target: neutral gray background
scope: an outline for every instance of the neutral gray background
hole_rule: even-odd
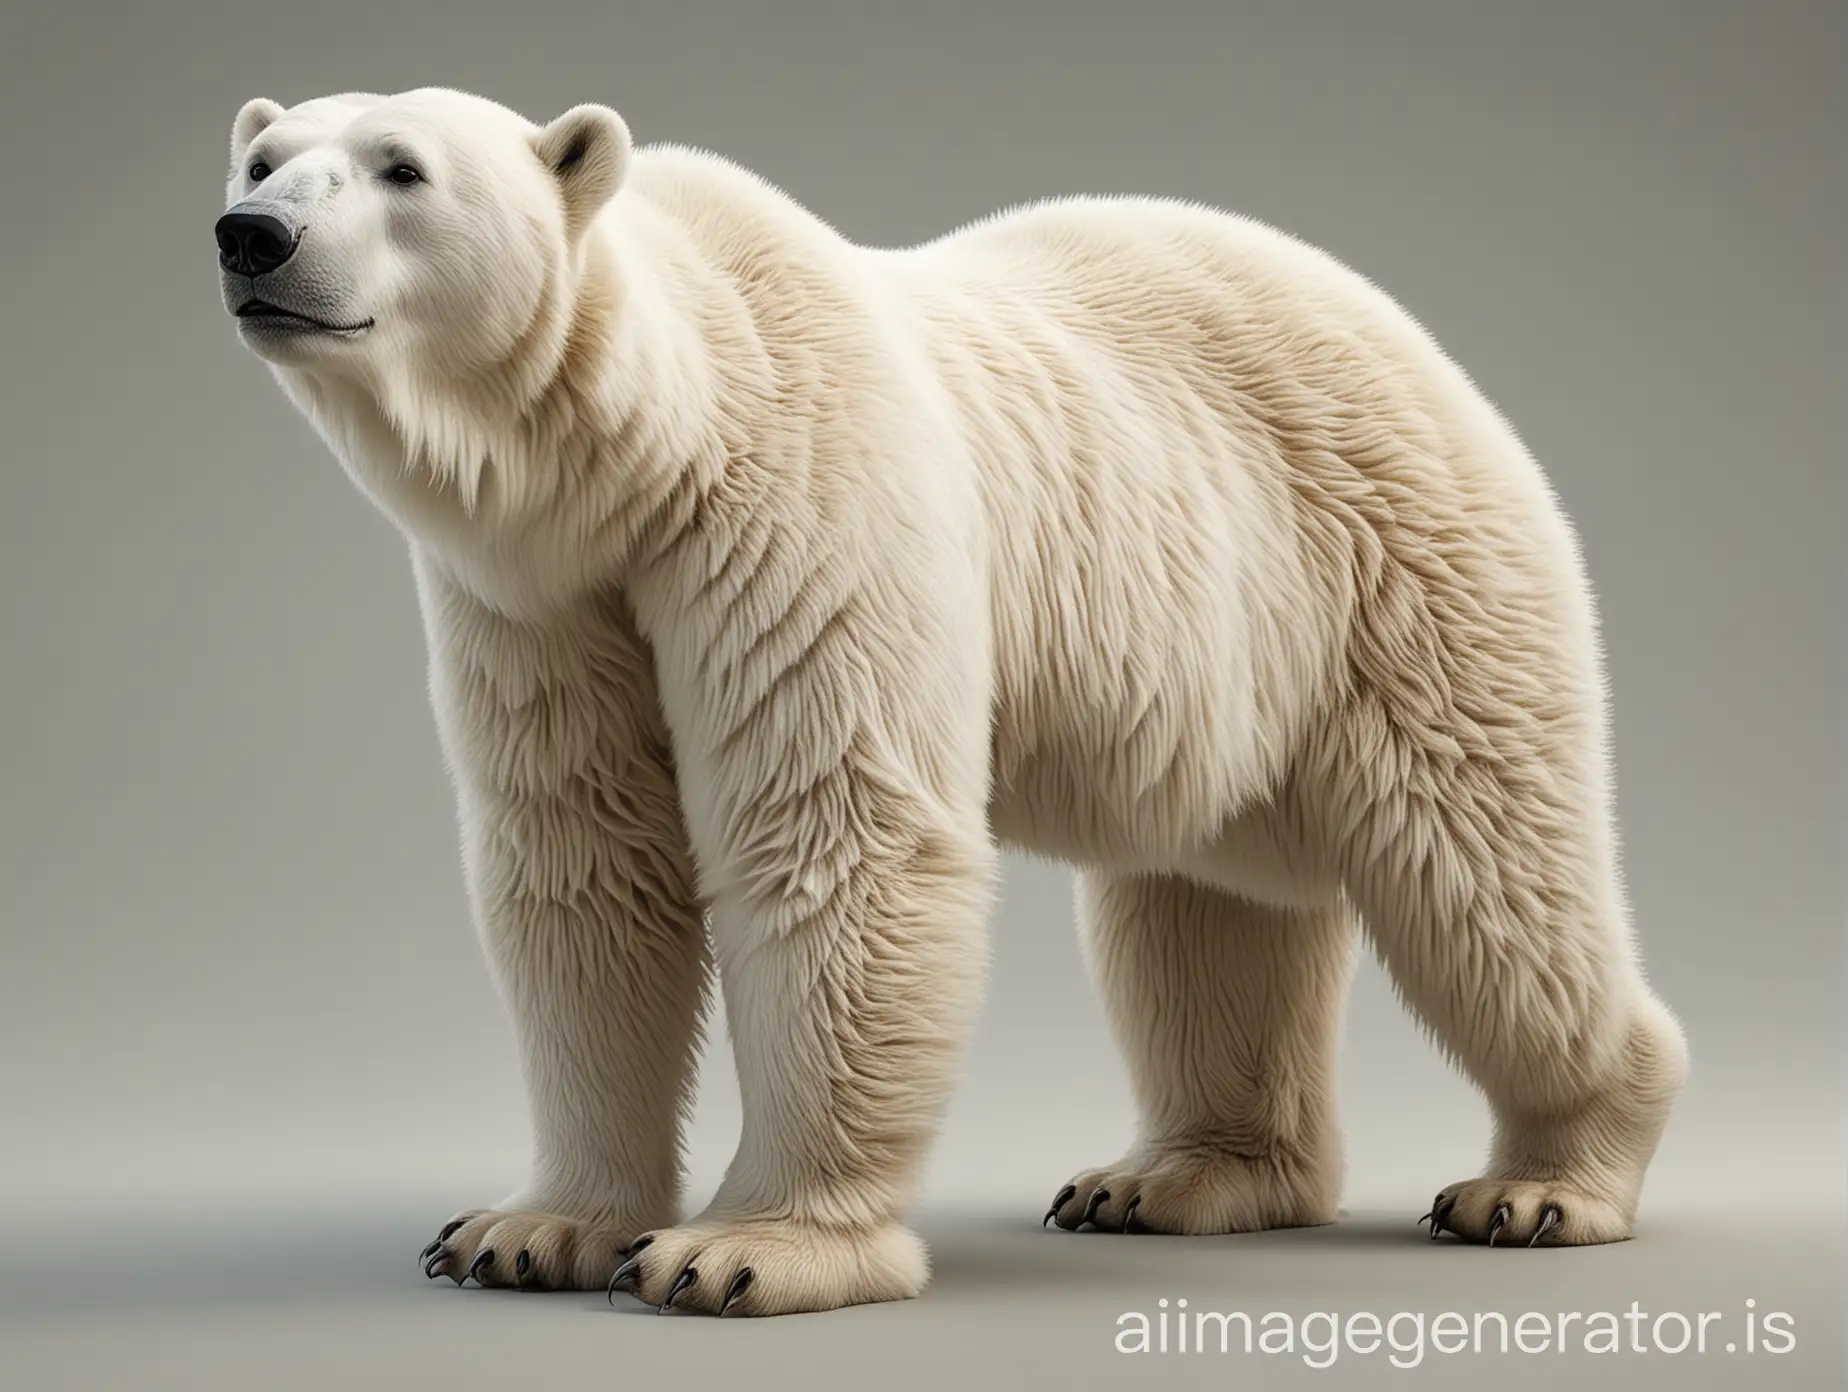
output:
[[[1722,1310],[1737,1330],[1747,1299],[1799,1316],[1794,1355],[1433,1356],[1415,1373],[1349,1354],[1324,1379],[1829,1386],[1842,1361],[1844,780],[1842,311],[1848,27],[1841,4],[1475,4],[541,3],[72,4],[4,10],[0,588],[0,1238],[0,1344],[36,1387],[546,1386],[643,1377],[643,1386],[1000,1383],[1077,1387],[1309,1378],[1290,1357],[1125,1359],[1110,1350],[1116,1314],[1184,1295],[1196,1310]],[[420,634],[404,554],[236,340],[218,302],[212,242],[231,118],[241,101],[430,84],[474,88],[543,120],[585,99],[617,105],[640,137],[707,144],[761,171],[858,240],[900,244],[1041,193],[1140,191],[1199,197],[1291,228],[1367,272],[1421,316],[1523,430],[1577,519],[1604,606],[1629,880],[1650,972],[1691,1032],[1695,1077],[1654,1170],[1638,1241],[1614,1249],[1516,1254],[1422,1244],[1411,1224],[1437,1186],[1473,1173],[1487,1137],[1483,1107],[1425,1043],[1369,963],[1358,982],[1345,1061],[1351,1218],[1333,1229],[1186,1243],[1038,1233],[1039,1211],[1070,1171],[1117,1155],[1131,1126],[1124,1081],[1081,971],[1062,871],[1011,865],[988,1011],[920,1213],[940,1277],[920,1303],[775,1322],[615,1319],[596,1297],[504,1297],[425,1284],[411,1257],[451,1208],[493,1200],[519,1183],[528,1143],[512,1045],[466,921],[447,786],[425,704]],[[724,1051],[708,1067],[693,1144],[695,1198],[717,1181],[738,1123]]]

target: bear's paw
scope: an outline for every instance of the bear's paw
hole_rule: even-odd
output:
[[[729,1316],[758,1316],[831,1310],[847,1306],[911,1298],[922,1292],[928,1278],[928,1257],[922,1240],[897,1223],[869,1229],[841,1229],[794,1221],[745,1219],[734,1222],[702,1221],[641,1236],[609,1282],[610,1297],[625,1291],[662,1313],[676,1311]]]
[[[426,1277],[448,1276],[460,1286],[472,1278],[482,1287],[536,1290],[603,1290],[612,1267],[620,1262],[642,1224],[609,1215],[583,1216],[514,1206],[467,1211],[452,1218],[419,1256]]]

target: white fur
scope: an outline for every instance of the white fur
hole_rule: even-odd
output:
[[[456,783],[479,928],[519,1028],[539,1144],[532,1187],[448,1232],[431,1269],[494,1284],[599,1285],[646,1228],[624,1281],[657,1302],[694,1266],[684,1307],[772,1314],[916,1294],[927,1259],[902,1222],[978,1002],[999,844],[1063,858],[1082,870],[1088,951],[1136,1084],[1142,1139],[1128,1157],[1075,1178],[1049,1214],[1062,1224],[1210,1233],[1333,1220],[1341,1174],[1331,1064],[1357,932],[1369,934],[1409,1004],[1490,1100],[1497,1136],[1486,1174],[1439,1194],[1439,1223],[1466,1238],[1584,1244],[1628,1236],[1645,1170],[1687,1066],[1681,1035],[1636,965],[1619,881],[1594,610],[1571,529],[1516,435],[1410,317],[1359,275],[1271,228],[1205,208],[1147,199],[1071,199],[1016,209],[908,251],[859,248],[757,178],[714,156],[669,146],[635,150],[614,113],[582,107],[543,129],[478,97],[426,92],[246,107],[235,125],[230,203],[277,208],[307,228],[295,258],[257,292],[311,294],[365,331],[293,336],[239,321],[358,485],[408,537],[430,641],[433,703]],[[678,1142],[711,954],[728,1009],[746,1112],[740,1150],[710,1210],[680,1227]],[[426,176],[407,189],[379,177],[400,156]],[[244,176],[254,149],[274,171],[257,186]]]

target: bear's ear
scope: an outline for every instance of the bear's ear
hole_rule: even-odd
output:
[[[631,136],[619,114],[601,105],[587,104],[575,107],[534,133],[532,141],[535,152],[558,186],[566,215],[567,235],[573,242],[621,186],[631,150]]]
[[[284,114],[284,108],[275,101],[265,98],[255,98],[246,103],[239,111],[234,121],[231,139],[231,162],[234,167],[240,164],[244,154],[252,143],[267,127]]]

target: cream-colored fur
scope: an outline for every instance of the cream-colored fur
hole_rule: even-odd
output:
[[[999,845],[1060,857],[1081,869],[1087,949],[1135,1083],[1141,1138],[1130,1154],[1063,1187],[1050,1220],[1196,1234],[1332,1221],[1342,1178],[1332,1076],[1339,1015],[1359,934],[1369,936],[1411,1007],[1489,1099],[1497,1130],[1485,1175],[1442,1190],[1433,1229],[1513,1243],[1600,1243],[1629,1235],[1645,1170],[1687,1067],[1682,1036],[1639,972],[1619,881],[1594,608],[1570,527],[1517,436],[1415,322],[1372,285],[1316,250],[1252,221],[1170,201],[1082,198],[1024,207],[906,251],[858,248],[757,178],[714,156],[672,147],[635,150],[614,113],[586,106],[542,128],[477,97],[430,91],[247,106],[235,123],[230,201],[303,229],[294,259],[255,278],[227,271],[226,298],[306,304],[340,330],[238,321],[357,483],[407,536],[428,631],[434,706],[457,788],[474,909],[520,1037],[538,1143],[530,1187],[443,1230],[428,1269],[499,1285],[617,1285],[689,1309],[765,1314],[911,1296],[927,1282],[926,1252],[903,1221],[978,1005]],[[726,1002],[745,1110],[739,1152],[709,1209],[681,1221],[678,1132],[712,968]]]

